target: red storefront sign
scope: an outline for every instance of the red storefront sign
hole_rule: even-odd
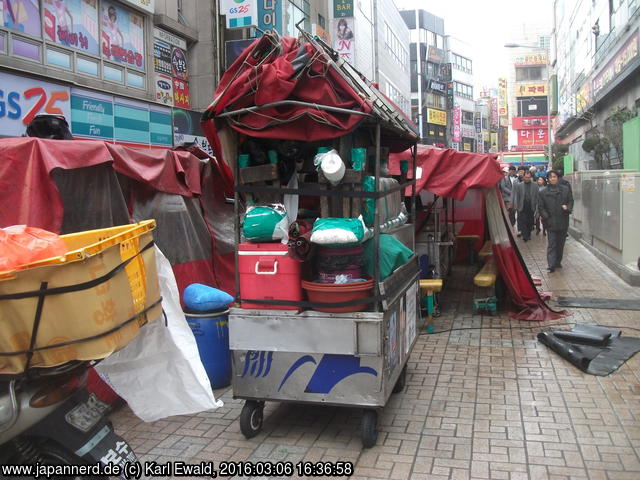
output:
[[[541,116],[537,117],[512,117],[512,127],[514,130],[531,129],[537,129],[541,128],[546,129],[548,126],[548,118],[545,116]]]
[[[531,130],[527,129],[523,130],[518,130],[518,145],[523,146],[536,145],[540,145],[540,146],[548,144],[548,129],[537,128],[539,129]]]
[[[174,78],[173,80],[173,84],[174,106],[177,108],[190,109],[190,98],[189,87],[188,82]]]

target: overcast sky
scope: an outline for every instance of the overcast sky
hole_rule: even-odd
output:
[[[503,47],[505,43],[522,41],[522,30],[540,28],[550,34],[553,22],[553,0],[444,0],[436,1],[414,0],[394,0],[398,9],[407,9],[416,8],[425,10],[444,19],[446,34],[455,36],[472,45],[473,54],[474,96],[478,97],[482,87],[497,87],[497,77],[507,76],[509,57],[512,51]]]

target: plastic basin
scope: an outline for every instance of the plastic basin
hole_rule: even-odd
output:
[[[343,284],[326,284],[314,282],[302,281],[302,287],[307,293],[309,301],[321,303],[343,302],[366,298],[372,295],[373,287],[373,280],[371,279],[364,282],[349,283]],[[320,306],[313,308],[317,311],[332,313],[337,313],[356,312],[365,310],[369,304],[366,303],[340,307],[326,307]]]

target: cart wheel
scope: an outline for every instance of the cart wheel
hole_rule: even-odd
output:
[[[247,440],[254,437],[261,431],[263,424],[263,416],[264,402],[260,402],[252,400],[247,400],[242,409],[240,417],[240,430]]]
[[[406,383],[407,365],[405,365],[402,370],[397,380],[392,392],[395,393],[399,393],[403,391],[405,387]]]
[[[362,443],[364,448],[371,448],[376,444],[378,436],[377,424],[377,420],[378,414],[376,410],[372,410],[364,410],[362,419],[361,430],[361,437]]]

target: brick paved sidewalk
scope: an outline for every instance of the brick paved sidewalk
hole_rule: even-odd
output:
[[[125,408],[112,416],[117,431],[129,441],[142,460],[197,462],[201,460],[352,461],[356,466],[355,478],[456,480],[469,479],[640,480],[640,354],[607,378],[584,374],[535,341],[542,324],[511,320],[505,315],[486,317],[471,315],[472,273],[469,269],[457,266],[448,284],[462,286],[457,290],[448,289],[442,296],[443,315],[435,321],[436,330],[466,329],[421,336],[409,361],[406,391],[393,396],[381,415],[378,445],[365,451],[361,448],[359,432],[359,410],[267,403],[263,433],[246,441],[239,431],[238,419],[243,402],[232,400],[230,391],[218,392],[226,406],[216,411],[144,424]],[[521,245],[522,253],[533,274],[543,277],[543,289],[561,295],[617,298],[640,297],[640,290],[626,285],[576,241],[568,239],[563,270],[547,275],[545,259],[546,240],[541,236]],[[592,323],[640,328],[640,312],[608,310],[574,309],[572,317],[551,324]],[[640,336],[640,331],[626,328],[623,335]]]

